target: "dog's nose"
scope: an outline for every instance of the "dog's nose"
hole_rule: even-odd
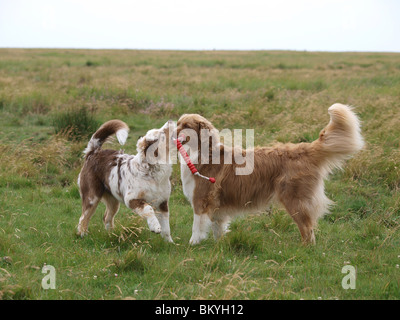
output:
[[[186,135],[182,133],[181,132],[177,138],[180,142],[182,142],[186,140]]]

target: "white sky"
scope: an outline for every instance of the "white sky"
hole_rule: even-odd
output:
[[[400,52],[400,0],[257,0],[127,0],[0,0],[0,47],[71,48],[95,48],[137,49],[228,50],[266,50],[273,49],[323,51],[391,51]]]

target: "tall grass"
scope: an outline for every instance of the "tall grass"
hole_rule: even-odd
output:
[[[67,110],[56,114],[53,119],[53,123],[55,134],[63,135],[64,136],[71,140],[80,139],[86,139],[97,130],[100,124],[95,118],[93,112],[91,112],[85,107],[79,107],[81,108]]]

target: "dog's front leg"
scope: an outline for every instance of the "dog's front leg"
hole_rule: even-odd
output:
[[[198,214],[194,213],[193,227],[192,230],[192,236],[189,242],[191,245],[195,245],[200,243],[203,240],[207,238],[211,223],[211,221],[208,216],[207,214]]]
[[[127,206],[139,215],[147,220],[147,221],[150,231],[157,233],[160,233],[162,229],[158,220],[152,207],[145,202],[144,200],[140,199],[132,199],[128,201],[126,201]]]
[[[157,206],[158,211],[159,210],[156,214],[158,220],[161,226],[161,235],[163,238],[169,242],[173,243],[173,241],[170,232],[169,214],[168,201],[166,200]]]

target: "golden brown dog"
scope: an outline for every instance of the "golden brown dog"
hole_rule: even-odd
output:
[[[188,152],[198,157],[197,169],[202,175],[216,177],[216,184],[211,184],[205,180],[191,174],[184,161],[181,161],[181,175],[184,193],[192,205],[194,213],[194,221],[190,244],[196,244],[206,238],[211,224],[215,239],[220,238],[227,230],[230,220],[237,215],[265,209],[272,202],[277,202],[284,207],[296,223],[305,243],[315,243],[314,229],[318,219],[326,213],[332,203],[326,196],[324,190],[324,180],[333,169],[341,167],[343,161],[363,147],[359,119],[349,106],[335,104],[329,108],[330,122],[321,132],[318,139],[310,143],[290,144],[279,144],[272,147],[261,147],[238,151],[252,161],[253,171],[247,175],[236,175],[236,169],[245,166],[235,161],[231,147],[220,144],[218,132],[208,120],[198,114],[186,114],[181,116],[177,124],[177,133],[179,137],[184,130],[191,130],[197,132],[197,151],[189,148]],[[218,143],[208,143],[210,162],[200,158],[202,144],[205,142],[200,133],[201,129],[208,129],[212,133],[210,139]],[[218,161],[211,157],[212,152],[217,155]],[[187,143],[186,149],[190,144],[187,139],[183,143]]]

